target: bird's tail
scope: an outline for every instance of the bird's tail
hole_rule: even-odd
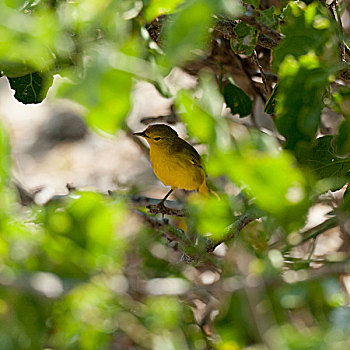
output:
[[[205,180],[201,186],[200,186],[198,191],[201,193],[205,194],[206,195],[212,194],[213,195],[218,199],[220,199],[216,192],[210,189],[207,184]]]

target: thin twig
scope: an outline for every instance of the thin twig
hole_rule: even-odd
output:
[[[140,122],[146,125],[156,122],[165,122],[169,124],[175,124],[179,122],[179,119],[177,113],[176,113],[174,105],[172,103],[171,108],[171,113],[167,115],[163,115],[154,117],[146,117],[141,119]]]
[[[257,55],[256,50],[254,50],[254,52],[252,56],[255,63],[258,66],[264,86],[264,91],[266,95],[270,92],[267,84],[267,80],[265,74],[263,70],[263,68],[260,63]]]
[[[239,55],[236,55],[240,63],[242,70],[245,74],[249,81],[251,86],[254,90],[262,99],[265,105],[266,101],[267,102],[266,98],[260,89],[257,85],[259,83],[254,82],[250,73],[246,67],[246,65],[242,59]]]
[[[337,217],[333,217],[329,219],[307,231],[303,233],[302,233],[304,237],[301,240],[301,241],[296,244],[289,244],[282,249],[282,253],[285,253],[289,251],[293,248],[302,244],[312,239],[314,239],[319,235],[323,233],[332,228],[336,227],[338,224]]]
[[[133,131],[128,127],[125,128],[126,134],[136,145],[137,145],[147,158],[149,158],[149,150],[147,146],[137,137],[133,135]]]
[[[339,25],[339,29],[341,34],[340,43],[341,57],[342,61],[344,61],[346,60],[345,49],[344,41],[343,36],[344,36],[342,22],[341,17],[339,11],[338,4],[337,0],[335,0],[333,4],[333,8],[337,18]]]
[[[257,29],[262,33],[271,38],[276,42],[276,45],[282,40],[284,36],[268,26],[256,19],[255,15],[253,12],[249,12],[247,11],[244,16],[240,17],[240,21],[241,20],[246,23]]]
[[[149,227],[158,231],[165,235],[170,242],[174,241],[174,237],[185,246],[191,246],[192,244],[191,240],[187,236],[184,231],[170,224],[169,223],[168,219],[160,219],[156,217],[148,215],[148,214],[143,212],[139,210],[135,210],[136,213]],[[183,251],[183,254],[187,255]]]
[[[171,114],[167,115],[163,115],[155,117],[146,117],[141,119],[140,121],[141,123],[146,125],[151,124],[157,122],[164,122],[168,124],[175,124],[180,121],[179,120],[178,117],[174,114]]]
[[[140,207],[146,207],[152,205],[157,205],[160,201],[161,199],[152,198],[144,196],[136,195],[132,195],[129,199],[133,205]],[[177,209],[179,210],[183,209],[183,203],[179,201],[166,200],[164,203],[167,206],[173,209]],[[109,192],[110,195],[114,195],[114,192],[110,191]]]

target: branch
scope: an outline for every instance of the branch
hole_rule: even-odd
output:
[[[168,219],[159,219],[153,216],[151,216],[139,210],[135,210],[136,214],[151,228],[157,230],[165,235],[169,242],[173,242],[175,237],[179,241],[188,246],[194,245],[193,243],[186,235],[184,231],[172,225],[170,225]],[[174,246],[171,247],[174,248]]]
[[[140,122],[146,125],[156,122],[165,122],[169,124],[175,124],[179,122],[179,119],[176,113],[174,105],[172,103],[171,108],[171,113],[167,115],[154,117],[146,117],[141,119]]]
[[[267,26],[255,19],[255,17],[250,15],[246,15],[238,19],[248,24],[259,30],[258,41],[258,45],[270,49],[276,46],[282,40],[283,36]],[[217,20],[218,20],[215,27],[215,31],[221,34],[224,38],[228,40],[236,38],[234,31],[235,26],[238,24],[238,21],[222,17],[218,17]]]
[[[255,14],[254,12],[248,11],[247,11],[244,16],[240,17],[241,18],[239,19],[255,28],[261,33],[270,38],[276,43],[275,46],[282,40],[284,36],[268,26],[256,19]]]
[[[319,235],[323,233],[332,228],[336,227],[338,224],[337,218],[335,217],[331,217],[331,218],[314,227],[310,228],[310,229],[300,233],[303,237],[298,243],[294,244],[287,244],[283,247],[280,246],[284,244],[284,242],[278,241],[274,243],[269,246],[269,249],[280,249],[283,254],[286,253],[295,247],[301,245],[306,242],[312,239],[314,239]]]
[[[254,50],[252,57],[256,65],[258,66],[264,86],[264,91],[266,95],[271,92],[269,88],[268,88],[266,76],[261,65],[259,61],[258,56],[256,52],[256,50]]]
[[[238,235],[239,232],[247,225],[251,222],[256,220],[258,218],[257,217],[250,214],[243,214],[237,218],[234,223],[233,223],[228,227],[226,231],[227,235],[225,238],[217,242],[211,242],[207,247],[207,252],[213,252],[217,246],[218,247],[221,244],[228,241]]]
[[[307,231],[301,234],[304,236],[301,241],[296,244],[290,244],[285,247],[282,251],[282,253],[285,253],[289,251],[293,248],[297,246],[301,245],[311,239],[314,239],[319,235],[325,232],[330,229],[335,227],[338,225],[338,221],[336,217],[333,217],[329,219]]]
[[[152,205],[157,205],[160,201],[160,199],[152,198],[144,196],[136,195],[132,195],[129,199],[133,205],[146,207]],[[183,208],[183,203],[179,201],[165,200],[164,204],[168,205],[172,208],[177,209],[179,210]],[[116,194],[112,191],[108,191],[109,195],[114,196],[119,194]]]
[[[148,208],[148,213],[153,214],[158,214],[174,216],[178,217],[182,217],[186,216],[186,212],[183,208],[183,203],[177,201],[173,201],[167,200],[163,203],[166,205],[162,207],[158,206],[160,199],[149,198],[142,196],[134,195],[129,198],[134,206],[140,206]],[[113,195],[113,191],[108,191],[109,195]]]
[[[146,208],[148,209],[148,213],[153,214],[162,214],[163,216],[166,215],[178,217],[183,217],[187,216],[187,214],[184,210],[178,209],[169,208],[164,206],[161,207],[157,205],[148,205]]]
[[[140,149],[149,160],[149,150],[147,146],[139,139],[141,138],[139,138],[134,135],[133,136],[133,131],[128,127],[125,128],[126,134]]]
[[[238,55],[237,56],[239,63],[240,61],[241,68],[244,73],[248,79],[251,86],[256,93],[258,95],[259,95],[264,103],[264,105],[267,101],[267,100],[260,88],[258,87],[262,85],[263,84],[255,82],[252,78],[252,76],[248,69],[247,68],[242,58]],[[257,85],[259,84],[259,86]]]

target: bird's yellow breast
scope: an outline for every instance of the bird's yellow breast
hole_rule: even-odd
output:
[[[195,164],[181,153],[172,152],[171,148],[166,149],[153,145],[150,149],[150,158],[152,167],[157,177],[161,180],[164,185],[182,189],[189,190],[199,190],[199,189],[205,180],[205,174],[202,168]]]

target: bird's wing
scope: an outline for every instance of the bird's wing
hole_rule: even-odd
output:
[[[184,140],[180,138],[180,142],[175,143],[172,150],[175,153],[179,153],[181,157],[185,160],[189,161],[192,164],[198,167],[203,168],[200,156],[193,146],[192,146]]]

